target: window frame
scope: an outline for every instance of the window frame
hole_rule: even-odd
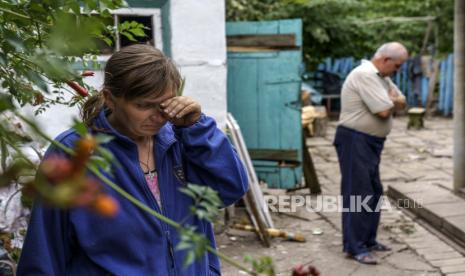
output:
[[[142,16],[151,17],[152,21],[152,35],[154,40],[154,44],[153,46],[163,51],[163,37],[162,30],[163,32],[162,23],[162,13],[160,8],[121,8],[114,10],[110,11],[113,17],[114,27],[116,28],[119,23],[119,16]],[[114,52],[119,51],[121,47],[120,33],[116,32],[116,42],[114,46]],[[101,61],[105,62],[109,59],[112,54],[97,54],[97,61]]]
[[[155,8],[121,8],[110,12],[114,17],[114,27],[118,26],[119,22],[119,16],[151,16],[153,29],[152,30],[152,35],[154,39],[154,44],[153,46],[159,49],[163,49],[162,32],[162,28],[161,9]],[[116,36],[116,51],[119,51],[121,47],[120,35],[117,31]]]

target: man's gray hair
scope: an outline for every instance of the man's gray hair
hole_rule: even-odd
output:
[[[404,45],[398,42],[389,42],[380,46],[375,53],[374,57],[375,59],[385,57],[395,59],[399,59],[403,57],[407,57],[408,56],[408,52]]]

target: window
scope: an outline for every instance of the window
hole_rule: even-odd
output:
[[[111,55],[113,52],[118,50],[122,47],[137,43],[144,43],[152,45],[160,49],[163,49],[162,38],[161,15],[160,9],[142,8],[124,8],[113,11],[113,23],[115,27],[119,24],[128,21],[135,21],[142,24],[146,27],[145,31],[146,37],[134,37],[138,42],[131,41],[125,35],[116,34],[116,40],[111,47],[109,45],[102,41],[97,42],[101,55]],[[111,22],[104,22],[110,26]]]
[[[132,41],[125,36],[124,35],[120,35],[119,44],[120,42],[120,47],[123,47],[128,46],[135,43],[140,43],[149,44],[153,46],[154,46],[153,33],[153,21],[152,16],[135,16],[119,15],[117,16],[119,23],[123,23],[127,21],[129,22],[133,22],[134,21],[138,23],[142,24],[146,27],[145,32],[146,36],[144,37],[134,37],[137,41],[138,42]]]

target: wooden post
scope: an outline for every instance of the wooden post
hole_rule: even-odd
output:
[[[457,192],[465,188],[465,110],[464,106],[465,98],[465,80],[464,76],[465,72],[465,38],[464,34],[465,30],[465,1],[461,0],[455,0],[454,38],[454,109],[454,152],[453,156],[454,164],[454,190]]]
[[[312,158],[309,151],[307,146],[306,145],[306,138],[304,133],[303,131],[302,138],[303,162],[303,169],[306,187],[310,188],[310,193],[313,194],[319,194],[321,193],[321,189],[315,169]]]
[[[428,94],[427,101],[425,107],[426,111],[425,111],[427,116],[429,117],[434,113],[432,108],[434,100],[434,94],[438,78],[439,72],[439,60],[437,59],[433,59],[432,67],[432,71],[430,77],[428,90]]]

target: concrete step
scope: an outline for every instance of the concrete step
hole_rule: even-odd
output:
[[[463,246],[465,246],[465,199],[456,195],[451,191],[443,187],[434,185],[427,183],[415,182],[413,183],[400,183],[390,184],[388,188],[387,195],[396,201],[398,206],[406,208],[411,212],[426,221],[436,229]]]

